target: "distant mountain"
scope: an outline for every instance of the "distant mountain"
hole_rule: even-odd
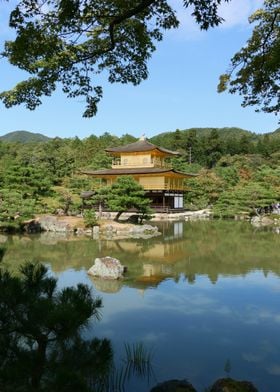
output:
[[[232,137],[236,138],[240,138],[243,136],[255,137],[258,136],[254,133],[250,131],[235,127],[213,128],[208,127],[210,128],[191,128],[182,130],[178,130],[170,132],[161,133],[155,136],[156,138],[161,137],[165,137],[170,134],[174,134],[174,132],[179,131],[183,135],[187,136],[188,133],[192,131],[196,131],[197,136],[200,137],[204,137],[209,136],[212,131],[215,130],[218,132],[219,136],[223,139],[227,139]]]
[[[50,138],[46,136],[39,133],[34,133],[27,131],[15,131],[6,134],[2,136],[0,136],[0,141],[7,142],[12,142],[29,143],[46,142],[50,140]]]
[[[176,143],[176,139],[181,140],[185,140],[185,139],[191,131],[196,131],[197,138],[201,138],[209,136],[213,130],[216,130],[221,140],[229,140],[233,139],[238,140],[245,136],[249,138],[250,140],[254,142],[258,140],[258,135],[252,132],[242,129],[235,127],[213,128],[193,128],[181,130],[177,129],[176,131],[171,132],[167,132],[159,134],[151,138],[150,141],[156,145],[160,145],[167,148],[172,148]]]

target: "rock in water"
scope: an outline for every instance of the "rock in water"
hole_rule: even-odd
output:
[[[100,258],[96,258],[93,266],[88,270],[88,274],[91,275],[100,277],[104,279],[118,279],[123,277],[123,275],[125,267],[121,264],[119,260],[111,257],[109,256],[105,256],[107,257]]]
[[[162,383],[158,384],[149,391],[151,392],[196,392],[196,391],[192,385],[186,380],[169,380]]]
[[[229,378],[224,378],[216,381],[210,390],[210,392],[258,392],[258,391],[251,382],[247,381],[239,381]]]

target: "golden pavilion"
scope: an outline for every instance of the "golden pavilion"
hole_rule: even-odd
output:
[[[184,184],[184,180],[195,175],[181,172],[174,169],[165,160],[168,158],[180,155],[179,152],[169,150],[155,145],[149,142],[142,136],[137,142],[132,143],[122,146],[104,149],[113,157],[111,169],[93,170],[83,170],[82,174],[86,174],[95,178],[99,178],[107,185],[111,185],[120,176],[130,175],[143,187],[146,192],[147,197],[151,200],[151,208],[159,212],[175,212],[183,210],[183,194],[187,189]]]

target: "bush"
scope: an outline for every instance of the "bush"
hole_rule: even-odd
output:
[[[91,227],[96,226],[98,221],[94,210],[86,210],[83,215],[84,219],[85,226],[87,227]]]

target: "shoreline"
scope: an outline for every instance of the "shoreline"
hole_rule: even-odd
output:
[[[132,238],[149,238],[149,236],[158,235],[157,228],[153,223],[161,222],[192,221],[204,221],[214,219],[211,208],[195,211],[187,211],[175,213],[154,213],[150,220],[143,221],[143,224],[134,224],[133,219],[137,214],[134,212],[127,212],[123,213],[119,221],[114,220],[117,214],[116,212],[103,212],[98,218],[98,224],[92,227],[86,227],[83,216],[53,215],[49,214],[45,215],[38,215],[31,219],[19,223],[18,227],[12,226],[7,221],[7,226],[3,225],[0,229],[0,233],[5,234],[10,234],[25,233],[30,234],[34,233],[47,232],[73,234],[79,236],[84,235],[96,238],[105,236],[113,239],[113,237]],[[280,230],[280,215],[256,215],[252,217],[246,216],[237,216],[229,220],[233,220],[248,221],[254,228],[271,227]]]

